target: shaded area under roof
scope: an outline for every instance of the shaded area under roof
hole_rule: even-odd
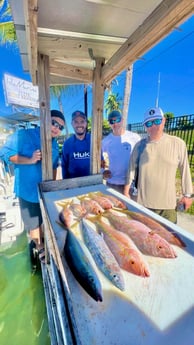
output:
[[[0,114],[0,122],[6,123],[9,124],[17,124],[23,122],[33,122],[38,121],[40,120],[39,116],[37,116],[22,112],[18,112],[5,116],[1,116]]]

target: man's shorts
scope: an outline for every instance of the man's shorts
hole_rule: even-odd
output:
[[[157,209],[152,209],[148,208],[152,211],[159,215],[176,224],[177,222],[177,214],[176,210],[172,209],[167,209],[163,210]]]
[[[111,188],[123,194],[124,189],[124,185],[120,185],[112,184],[107,182],[106,185]]]
[[[29,231],[37,228],[40,227],[43,221],[41,212],[40,205],[39,203],[33,203],[25,200],[21,198],[18,198],[19,200],[20,209],[21,215],[24,225],[24,229],[29,232]]]

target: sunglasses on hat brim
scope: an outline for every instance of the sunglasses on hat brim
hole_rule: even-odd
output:
[[[115,119],[110,119],[109,122],[111,125],[115,123],[117,123],[121,122],[121,117],[119,117]]]

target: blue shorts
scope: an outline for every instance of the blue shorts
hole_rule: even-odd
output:
[[[42,222],[43,222],[42,217],[40,205],[39,203],[33,203],[25,200],[21,198],[18,198],[20,207],[21,217],[24,224],[24,229],[29,232],[31,230],[33,230],[41,226]]]

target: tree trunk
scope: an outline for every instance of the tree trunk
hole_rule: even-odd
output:
[[[131,65],[127,68],[126,73],[126,79],[124,92],[123,109],[122,114],[123,112],[123,127],[125,130],[127,125],[128,119],[128,111],[129,107],[130,99],[132,84],[132,83],[133,65]]]
[[[64,112],[63,105],[61,99],[61,95],[59,95],[58,98],[58,102],[60,111],[63,113],[64,117],[65,117]],[[69,136],[68,126],[67,124],[66,117],[65,120],[64,128],[65,132],[65,135],[64,136],[66,140]]]

